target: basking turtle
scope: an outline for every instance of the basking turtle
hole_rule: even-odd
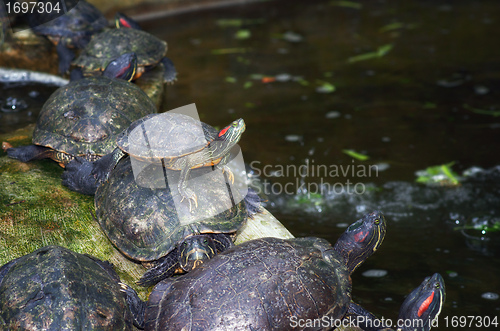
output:
[[[62,75],[67,72],[74,57],[73,48],[81,49],[85,47],[91,39],[92,35],[101,32],[108,24],[108,22],[98,9],[84,0],[67,0],[65,1],[37,1],[44,4],[52,3],[52,8],[57,5],[60,10],[55,12],[55,10],[42,12],[38,11],[28,15],[28,21],[33,31],[38,34],[46,37],[57,46],[57,51],[59,58],[59,71]],[[116,54],[113,59],[117,58],[121,54],[126,52]],[[65,11],[64,15],[58,14]]]
[[[176,81],[177,72],[171,60],[165,57],[167,50],[167,43],[164,41],[146,32],[132,27],[138,27],[138,24],[123,15],[118,14],[115,19],[116,25],[120,28],[110,30],[94,35],[92,39],[79,55],[73,62],[73,65],[80,67],[85,75],[94,75],[103,70],[111,60],[117,57],[117,55],[127,52],[133,52],[137,54],[138,60],[138,69],[134,78],[137,79],[148,69],[155,66],[159,63],[163,64],[165,68],[164,80],[167,84]],[[131,20],[126,24],[122,24],[126,20]]]
[[[349,226],[333,247],[326,240],[319,238],[296,238],[292,239],[264,238],[252,240],[233,247],[209,260],[188,274],[174,279],[169,279],[157,284],[150,296],[146,310],[145,330],[211,330],[215,329],[234,330],[288,330],[295,319],[320,319],[324,316],[335,319],[341,319],[349,313],[373,316],[351,301],[351,273],[382,244],[386,230],[385,219],[381,213],[373,212]]]
[[[245,129],[245,124],[243,119],[236,120],[218,132],[211,126],[184,114],[169,112],[160,114],[150,114],[136,121],[117,138],[117,148],[112,152],[91,165],[79,159],[68,167],[69,172],[65,175],[65,181],[73,190],[91,195],[100,183],[106,180],[107,176],[115,166],[118,160],[125,155],[130,155],[136,160],[162,164],[167,169],[180,171],[180,176],[177,187],[183,199],[187,200],[191,210],[198,205],[196,192],[188,187],[188,177],[192,169],[203,167],[214,167],[221,168],[228,175],[230,180],[234,181],[234,176],[226,164],[231,158],[230,152],[240,139]],[[81,168],[86,168],[90,174],[82,176]]]
[[[0,268],[0,328],[10,330],[133,330],[133,323],[138,327],[143,327],[144,306],[133,289],[121,283],[111,264],[88,255],[79,254],[60,246],[46,246],[26,255],[11,261]]]
[[[237,230],[243,225],[247,218],[257,211],[260,200],[254,191],[248,190],[244,201],[239,190],[229,184],[222,173],[206,168],[196,169],[197,178],[191,183],[194,190],[204,193],[198,197],[199,207],[192,213],[187,205],[181,202],[182,198],[175,185],[169,187],[165,180],[176,182],[180,172],[173,171],[165,177],[162,164],[151,164],[138,174],[134,172],[131,157],[126,156],[121,159],[103,184],[99,186],[95,194],[95,204],[97,219],[107,237],[124,255],[133,260],[142,262],[149,269],[138,283],[144,286],[152,285],[182,269],[188,272],[211,257],[233,245],[232,238]]]
[[[8,155],[23,162],[39,159],[50,158],[58,162],[63,166],[77,156],[90,160],[96,160],[101,156],[112,152],[116,146],[115,142],[118,135],[134,121],[143,116],[156,111],[156,107],[146,94],[138,87],[124,79],[130,79],[135,71],[136,63],[135,53],[128,53],[111,62],[102,77],[91,77],[71,82],[55,91],[45,103],[39,115],[32,139],[33,145],[7,149]],[[123,79],[114,79],[110,77],[123,78]]]

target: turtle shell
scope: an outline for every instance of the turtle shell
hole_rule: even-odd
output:
[[[200,151],[207,146],[207,144],[215,138],[218,132],[214,128],[187,115],[169,112],[160,114],[151,114],[132,123],[129,128],[120,135],[117,140],[118,147],[128,154],[140,159],[151,161],[163,158],[175,158]]]
[[[165,55],[167,51],[167,43],[164,41],[144,31],[128,28],[122,28],[120,29],[113,29],[94,35],[90,41],[73,63],[75,66],[83,67],[85,72],[90,72],[103,71],[110,62],[122,54],[132,52],[136,53],[138,67],[152,66],[157,64]]]
[[[76,0],[71,3],[66,0],[66,5],[73,8],[66,13],[52,19],[50,16],[58,13],[54,11],[41,14],[37,13],[29,16],[30,25],[35,33],[47,36],[50,39],[57,44],[63,38],[68,47],[84,48],[89,41],[92,35],[104,29],[108,24],[108,22],[98,9],[88,2],[80,0],[75,4]],[[40,24],[40,19],[47,23]],[[62,4],[59,2],[53,2],[53,6],[57,3]],[[47,1],[42,2],[47,4]]]
[[[115,142],[119,134],[134,121],[148,114],[156,111],[156,107],[146,94],[138,86],[125,81],[103,77],[89,77],[69,83],[55,91],[49,98],[41,110],[33,135],[33,144],[49,147],[55,150],[72,155],[82,156],[92,160],[95,155],[100,156],[110,153],[116,146]]]
[[[180,277],[163,281],[156,285],[149,297],[145,320],[145,330],[287,330],[293,327],[292,321],[322,319],[325,315],[328,320],[342,318],[348,310],[351,296],[351,284],[348,270],[342,257],[337,254],[326,240],[318,238],[296,238],[287,240],[275,238],[260,238],[243,243],[217,255],[189,273]]]
[[[141,170],[141,164],[134,164],[135,160],[127,156],[121,159],[110,174],[107,181],[98,187],[95,196],[96,215],[103,231],[114,245],[125,255],[134,260],[144,262],[154,261],[166,255],[186,238],[192,235],[207,233],[235,233],[246,221],[248,214],[241,193],[233,186],[229,192],[222,171],[213,171],[208,167],[192,170],[189,186],[198,193],[198,206],[194,212],[189,211],[189,205],[183,202],[177,188],[180,172],[163,169],[161,164],[149,164]]]
[[[133,330],[131,313],[127,305],[126,296],[120,291],[119,278],[114,271],[111,264],[99,260],[91,256],[79,254],[65,248],[57,246],[47,246],[12,261],[0,268],[0,325],[2,329],[17,330]]]

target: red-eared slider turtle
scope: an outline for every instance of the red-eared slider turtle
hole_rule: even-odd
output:
[[[146,94],[137,86],[125,80],[110,78],[115,77],[129,78],[133,75],[136,59],[134,53],[129,53],[121,56],[110,64],[102,77],[91,77],[71,82],[55,91],[44,105],[39,115],[32,139],[33,145],[7,149],[8,155],[23,162],[45,158],[52,158],[63,166],[77,156],[90,160],[94,160],[113,151],[116,146],[115,142],[118,135],[134,121],[149,113],[156,112],[156,107]]]
[[[358,314],[362,312],[362,308],[351,302],[351,273],[382,244],[386,230],[385,219],[381,213],[373,212],[349,226],[333,247],[322,238],[296,238],[292,239],[264,238],[252,240],[233,247],[211,259],[189,273],[180,277],[166,280],[156,285],[149,298],[145,319],[145,330],[289,330],[296,317],[302,321],[318,319],[341,319],[349,313]]]
[[[142,262],[149,269],[138,283],[144,286],[149,286],[171,275],[180,268],[187,272],[209,258],[233,245],[232,240],[236,232],[252,214],[257,211],[260,200],[253,190],[249,190],[244,200],[245,193],[227,183],[224,175],[209,168],[196,169],[197,179],[191,183],[194,190],[204,193],[198,196],[199,207],[192,213],[188,205],[180,202],[182,198],[175,185],[170,187],[165,183],[164,168],[159,164],[152,164],[138,174],[134,174],[131,158],[127,156],[120,160],[109,176],[108,180],[98,187],[95,196],[95,203],[97,219],[107,237],[124,255],[133,260]],[[168,175],[168,181],[177,181],[179,176],[178,170]],[[148,186],[140,186],[145,182]]]
[[[46,37],[57,46],[57,51],[59,58],[59,72],[63,74],[68,71],[71,62],[74,58],[74,54],[72,48],[80,49],[85,47],[91,39],[92,35],[102,31],[108,24],[107,20],[98,9],[84,0],[46,1],[37,1],[44,6],[40,6],[44,9],[28,14],[28,21],[33,31]],[[113,59],[117,58],[121,54],[126,52],[116,54]],[[37,5],[33,8],[38,8]],[[63,11],[66,14],[62,15]]]
[[[165,68],[164,80],[168,83],[174,82],[177,75],[176,69],[171,60],[165,57],[167,50],[167,43],[160,39],[144,31],[128,27],[138,27],[137,23],[132,21],[125,25],[121,22],[128,18],[122,15],[117,15],[115,21],[118,28],[105,31],[93,36],[92,39],[73,62],[73,65],[80,67],[85,75],[94,75],[103,70],[111,60],[117,57],[117,55],[128,52],[133,52],[137,54],[138,60],[138,69],[134,78],[135,79],[139,78],[145,70],[155,66],[161,62]]]
[[[197,194],[188,187],[188,177],[192,169],[203,167],[214,167],[221,168],[233,182],[234,176],[226,164],[231,158],[230,152],[240,139],[245,129],[244,119],[238,119],[219,131],[208,125],[184,114],[169,112],[160,114],[150,114],[136,121],[117,138],[118,148],[91,165],[81,160],[76,161],[68,166],[69,171],[65,176],[65,181],[73,190],[92,195],[98,185],[105,180],[120,158],[127,154],[138,160],[154,163],[160,163],[167,169],[180,171],[180,176],[177,188],[183,200],[187,200],[191,211],[197,206]],[[82,168],[92,168],[89,175],[82,176]]]
[[[60,246],[47,246],[9,262],[0,268],[0,329],[5,330],[133,330],[133,323],[138,327],[143,327],[144,305],[130,287],[121,283],[111,264],[88,255],[79,254]]]

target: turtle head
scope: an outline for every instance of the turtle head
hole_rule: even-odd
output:
[[[405,322],[400,325],[409,325],[412,327],[401,329],[404,331],[414,330],[423,331],[429,331],[432,325],[432,321],[436,319],[440,313],[445,300],[445,286],[444,281],[441,275],[436,272],[433,276],[425,278],[421,285],[416,288],[410,293],[401,306],[399,313],[399,319]]]
[[[375,211],[365,215],[361,219],[350,225],[337,241],[334,247],[335,251],[340,254],[344,258],[350,274],[363,262],[379,248],[385,236],[386,230],[386,224],[384,216],[379,211]]]
[[[115,24],[116,28],[131,28],[139,30],[141,30],[141,28],[138,23],[122,13],[117,12],[115,15]]]
[[[181,267],[184,271],[188,272],[192,270],[203,263],[204,261],[209,259],[216,255],[216,251],[217,252],[215,243],[211,237],[207,235],[195,235],[185,239],[180,245],[179,250],[179,262]]]
[[[239,141],[243,132],[245,131],[246,127],[245,123],[243,119],[239,119],[232,122],[231,124],[220,130],[216,137],[212,143],[210,143],[210,149],[213,156],[219,156],[226,155]]]
[[[135,53],[132,52],[123,54],[108,64],[102,75],[110,78],[122,79],[127,81],[131,81],[134,77],[136,73],[137,69],[137,57]]]

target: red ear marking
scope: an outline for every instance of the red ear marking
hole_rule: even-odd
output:
[[[227,126],[227,127],[220,131],[218,136],[220,137],[224,135],[228,130],[230,127],[231,126]]]
[[[130,28],[131,26],[125,19],[121,18],[119,20],[121,25],[125,27]]]
[[[434,292],[432,292],[427,299],[423,301],[423,302],[420,306],[417,313],[418,317],[422,317],[420,316],[428,309],[430,304],[433,300],[434,294]]]
[[[368,234],[368,232],[364,233],[365,232],[359,232],[361,233],[357,233],[354,237],[355,241],[358,242],[363,242],[366,238]]]
[[[120,70],[118,76],[119,76],[123,75],[126,71],[126,70],[130,68],[131,64],[129,63],[128,65]]]

